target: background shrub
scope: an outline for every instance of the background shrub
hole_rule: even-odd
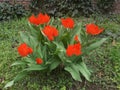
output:
[[[5,20],[7,20],[15,18],[19,18],[27,15],[28,13],[29,12],[25,10],[24,6],[20,4],[16,4],[15,2],[15,4],[11,4],[8,2],[2,2],[4,3],[0,3],[0,21]]]
[[[94,13],[100,13],[105,14],[106,12],[106,14],[111,11],[113,7],[112,7],[115,0],[96,0],[96,5],[94,5],[93,0],[43,0],[45,1],[41,0],[32,0],[31,3],[30,7],[32,12],[37,14],[39,12],[46,13],[52,16],[57,17],[66,16],[64,15],[69,16],[67,15],[72,16],[81,16],[79,15],[89,16]]]
[[[30,7],[31,7],[32,12],[37,13],[35,12],[40,12],[47,13],[52,16],[59,17],[67,15],[71,16],[75,16],[75,15],[79,14],[87,16],[90,14],[92,14],[94,10],[92,6],[91,0],[43,0],[45,1],[39,0],[32,0]]]
[[[116,0],[98,0],[97,2],[97,6],[100,12],[104,14],[107,13],[108,13],[113,9],[113,5],[115,1]]]

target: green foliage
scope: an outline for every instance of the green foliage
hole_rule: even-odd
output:
[[[119,57],[120,53],[119,54],[120,48],[119,49],[120,35],[120,29],[119,29],[120,27],[119,22],[118,24],[115,20],[114,22],[113,19],[120,18],[118,14],[115,18],[113,15],[109,16],[110,15],[105,16],[107,15],[103,15],[99,14],[101,15],[97,15],[95,19],[93,21],[92,19],[86,20],[86,24],[87,22],[88,24],[89,20],[94,22],[94,21],[99,25],[102,27],[106,28],[105,29],[104,33],[99,36],[99,38],[104,37],[111,37],[107,40],[109,41],[101,48],[96,50],[96,55],[95,52],[91,52],[90,56],[87,56],[91,59],[88,59],[88,62],[92,64],[90,64],[94,69],[94,70],[96,77],[93,76],[94,80],[92,78],[93,82],[94,83],[99,83],[98,85],[104,86],[105,90],[113,88],[113,90],[118,88],[120,87],[119,85],[120,79],[118,75],[119,75],[119,74],[118,70],[119,71],[118,67],[120,67],[119,61]],[[115,68],[116,66],[116,70]]]
[[[100,12],[104,13],[102,14],[110,12],[113,8],[113,2],[114,4],[115,0],[98,0],[97,2],[97,6]]]
[[[114,78],[112,79],[114,83],[115,82],[116,83],[118,88],[120,89],[120,83],[119,85],[120,79],[120,43],[116,44],[116,46],[112,47],[110,53],[110,57],[111,61],[113,64],[113,68],[115,72],[114,74]]]
[[[43,0],[45,1],[37,0],[32,0],[31,3],[30,8],[31,6],[32,12],[37,13],[35,12],[40,12],[47,13],[52,16],[56,17],[60,17],[64,15],[65,17],[65,15],[68,16],[66,15],[72,16],[76,16],[74,15],[78,16],[78,14],[87,16],[91,15],[94,11],[93,7],[92,6],[91,0],[86,0],[88,1],[84,0]]]
[[[11,69],[10,66],[10,62],[11,64],[14,60],[15,62],[17,58],[19,58],[18,54],[14,52],[16,52],[15,46],[16,47],[18,43],[18,37],[16,37],[20,34],[18,34],[19,30],[26,30],[27,27],[25,23],[26,21],[23,17],[22,19],[13,21],[5,22],[1,22],[0,25],[0,33],[1,31],[0,36],[0,63],[1,61],[0,66],[0,79],[4,79],[1,81],[0,82],[0,89],[4,87],[2,86],[7,82],[5,81],[10,81],[12,76],[14,76],[14,75],[17,71],[16,72],[17,68],[19,71],[19,67]],[[13,73],[13,72],[15,73],[10,75],[10,73]]]
[[[58,23],[54,25],[54,21],[56,22],[52,17],[50,24],[51,25],[53,25],[59,30],[59,36],[54,39],[53,41],[49,41],[49,39],[43,33],[43,25],[35,26],[34,25],[29,23],[29,32],[25,32],[25,31],[20,33],[21,39],[23,43],[25,43],[31,47],[32,47],[33,51],[32,55],[30,55],[24,58],[24,60],[18,61],[17,61],[11,66],[20,65],[25,66],[25,68],[13,79],[11,83],[9,83],[4,87],[6,88],[11,85],[15,82],[22,78],[30,72],[36,71],[47,72],[47,73],[52,71],[58,67],[61,66],[61,68],[64,68],[64,70],[69,72],[73,78],[74,79],[78,81],[82,81],[81,76],[84,76],[85,79],[89,81],[91,81],[90,79],[91,73],[87,67],[83,60],[83,56],[88,54],[92,51],[94,50],[104,43],[106,40],[105,38],[96,43],[97,42],[90,41],[88,43],[89,35],[90,34],[86,34],[86,30],[82,30],[81,23],[82,22],[77,23],[74,27],[73,30],[67,29],[63,27],[59,24],[60,22],[59,18],[57,21]],[[72,56],[70,57],[66,55],[66,49],[68,45],[72,45],[76,43],[74,39],[74,38],[77,34],[81,41],[80,42],[82,45],[83,51],[84,51],[87,52],[86,54],[83,52],[83,54],[78,56]],[[42,58],[43,60],[43,64],[37,64],[35,60],[36,60],[36,57]],[[84,41],[84,42],[82,41],[83,39]],[[79,43],[78,41],[77,43]]]
[[[119,89],[119,77],[117,77],[118,73],[117,70],[119,70],[120,65],[119,67],[118,59],[120,54],[119,53],[120,38],[119,35],[120,29],[120,25],[110,20],[115,18],[112,17],[110,18],[109,19],[105,17],[100,18],[97,16],[96,15],[96,19],[91,18],[86,20],[84,16],[83,19],[76,19],[79,21],[83,20],[83,23],[87,23],[93,21],[97,21],[97,22],[101,27],[105,27],[105,29],[106,29],[104,33],[97,37],[97,38],[101,38],[101,35],[103,36],[102,37],[106,37],[106,34],[112,38],[112,35],[106,33],[113,32],[111,33],[117,35],[117,37],[115,39],[119,40],[115,42],[117,42],[117,46],[111,46],[111,40],[103,45],[102,46],[102,47],[93,52],[88,56],[85,57],[86,63],[91,67],[89,68],[93,67],[94,71],[94,72],[92,75],[92,83],[85,82],[83,80],[83,83],[75,82],[68,73],[60,69],[55,69],[57,70],[53,71],[48,75],[47,75],[44,73],[38,72],[34,72],[29,75],[22,80],[20,81],[10,88],[8,89],[11,90],[18,90],[20,89],[25,90],[29,89],[30,90],[40,90],[43,88],[48,88],[52,90],[58,90],[62,89],[64,90],[66,86],[66,90],[91,90],[95,89],[96,90],[100,89],[105,90],[117,90],[117,86]],[[10,67],[13,62],[18,60],[21,61],[19,56],[17,55],[16,50],[15,48],[11,48],[19,45],[17,43],[16,45],[16,40],[19,40],[19,34],[17,34],[21,31],[28,31],[30,30],[28,26],[27,22],[25,18],[20,19],[22,20],[13,20],[9,22],[0,23],[0,69],[0,89],[3,89],[4,85],[8,82],[12,80],[12,78],[23,68],[19,68],[22,66],[20,65],[19,64],[20,67],[16,66],[12,67]],[[118,68],[119,69],[115,70],[114,66],[115,64],[114,62],[116,62],[116,65]],[[82,85],[84,88],[85,89],[80,89],[82,88]],[[83,85],[84,83],[85,83],[84,87]],[[90,40],[92,40],[91,37]]]
[[[12,20],[0,23],[0,63],[0,89],[3,90],[4,85],[9,81],[11,81],[14,76],[19,72],[17,71],[21,71],[22,67],[20,63],[18,67],[16,65],[16,68],[13,64],[14,67],[11,67],[11,64],[16,61],[18,60],[20,61],[22,60],[18,55],[16,52],[16,47],[18,46],[19,34],[20,31],[25,31],[29,30],[28,24],[26,18],[22,18],[19,20]],[[58,90],[62,88],[63,88],[64,84],[68,89],[72,88],[73,82],[73,81],[70,76],[63,71],[59,72],[61,71],[59,69],[55,71],[57,71],[58,75],[56,75],[56,72],[50,72],[52,73],[48,75],[37,72],[38,73],[33,72],[32,75],[30,75],[26,77],[25,76],[23,82],[22,80],[18,83],[14,83],[16,84],[12,87],[8,89],[12,90],[17,90],[21,89],[24,90],[28,89],[33,90],[41,90],[43,88],[49,88],[50,86],[50,90]],[[8,84],[10,87],[12,83],[13,81]],[[27,63],[27,60],[26,61]]]
[[[8,2],[2,2],[4,3],[0,3],[0,21],[4,20],[8,20],[16,18],[20,18],[27,15],[28,13],[28,11],[26,11],[23,5],[19,4],[11,4]]]
[[[113,8],[113,3],[114,5],[115,0],[96,0],[94,4],[94,1],[90,0],[43,0],[45,1],[37,0],[32,0],[31,3],[30,7],[32,12],[35,13],[40,13],[38,12],[46,13],[52,16],[56,17],[60,17],[64,15],[65,16],[78,16],[83,15],[88,17],[89,16],[93,14],[93,13],[97,13],[106,14],[110,12]]]
[[[87,68],[84,62],[79,63],[81,64],[72,64],[65,67],[65,70],[69,72],[75,80],[82,81],[81,77],[80,76],[81,73],[85,78],[86,80],[90,81],[90,78],[91,74],[89,70]],[[80,73],[80,74],[79,75],[79,73]]]

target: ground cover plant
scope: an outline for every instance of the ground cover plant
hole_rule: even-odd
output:
[[[80,19],[77,19],[77,21],[81,21],[81,19],[84,23],[93,22],[97,23],[100,26],[105,28],[106,29],[103,34],[96,37],[94,38],[108,37],[109,35],[110,39],[100,48],[99,48],[86,57],[85,61],[90,67],[90,68],[94,69],[94,71],[92,75],[92,81],[91,83],[86,81],[87,80],[83,80],[83,83],[79,83],[79,82],[73,80],[70,75],[59,68],[58,68],[51,73],[47,74],[43,74],[36,72],[35,72],[31,74],[23,80],[15,84],[13,87],[9,88],[11,90],[15,90],[20,88],[24,90],[29,89],[33,89],[40,90],[38,89],[45,90],[94,90],[92,89],[99,90],[117,90],[119,87],[119,82],[120,80],[118,76],[119,76],[119,63],[117,63],[119,60],[119,46],[120,42],[119,37],[119,29],[120,25],[115,22],[109,20],[111,19],[105,19],[105,17],[102,21],[101,17],[98,17],[95,21],[93,18],[87,19],[80,17]],[[19,39],[19,31],[25,31],[29,30],[26,19],[23,18],[23,19],[15,21],[2,23],[0,25],[1,29],[0,30],[0,62],[1,60],[0,67],[0,88],[3,89],[4,85],[14,77],[18,72],[18,71],[22,69],[24,67],[12,67],[10,66],[13,62],[21,59],[17,53],[15,52],[17,51],[16,48],[20,43],[18,39]],[[96,54],[94,53],[95,51],[96,53]],[[55,75],[58,74],[58,76]]]

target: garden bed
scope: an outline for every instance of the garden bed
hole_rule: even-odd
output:
[[[79,21],[83,21],[83,23],[94,22],[95,22],[100,26],[105,28],[105,30],[102,35],[97,36],[96,38],[106,37],[110,37],[109,38],[106,43],[103,44],[102,47],[99,48],[93,52],[91,52],[91,54],[85,57],[86,62],[89,67],[93,70],[92,76],[91,78],[92,82],[89,82],[83,79],[83,82],[81,83],[73,80],[70,75],[63,70],[59,68],[49,74],[49,75],[44,73],[36,72],[32,73],[27,77],[20,81],[16,83],[13,87],[9,88],[9,90],[35,90],[94,90],[119,90],[120,88],[120,68],[119,70],[120,64],[120,51],[119,53],[120,47],[120,33],[119,35],[120,30],[119,27],[120,29],[119,23],[117,23],[108,18],[98,17],[95,19],[92,18],[86,19],[83,17],[79,17],[81,18],[75,20]],[[11,21],[0,23],[0,49],[0,62],[1,60],[0,67],[0,89],[4,89],[3,88],[8,81],[12,80],[12,79],[18,72],[23,67],[12,67],[10,66],[14,61],[19,60],[21,59],[17,53],[16,52],[16,47],[18,46],[20,37],[19,36],[19,32],[22,31],[29,31],[28,23],[26,18],[22,18],[21,20]]]

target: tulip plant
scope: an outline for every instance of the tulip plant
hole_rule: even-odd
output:
[[[25,68],[19,72],[17,76],[11,81],[6,84],[5,88],[8,87],[12,86],[14,83],[15,82],[21,79],[33,71],[45,71],[50,72],[58,67],[60,67],[64,68],[64,70],[70,73],[73,79],[78,81],[82,81],[81,76],[83,76],[86,80],[90,81],[91,72],[90,71],[86,65],[83,59],[84,57],[97,48],[107,39],[105,38],[103,38],[96,41],[92,40],[89,41],[89,37],[91,36],[95,36],[103,32],[103,29],[98,27],[98,26],[93,23],[91,23],[87,24],[85,28],[82,28],[82,22],[79,22],[75,23],[75,22],[72,18],[68,17],[55,20],[52,18],[51,18],[46,14],[39,13],[37,16],[33,15],[28,18],[29,31],[20,32],[21,42],[19,46],[17,48],[18,54],[25,59],[19,60],[12,64],[12,66],[25,65]]]

